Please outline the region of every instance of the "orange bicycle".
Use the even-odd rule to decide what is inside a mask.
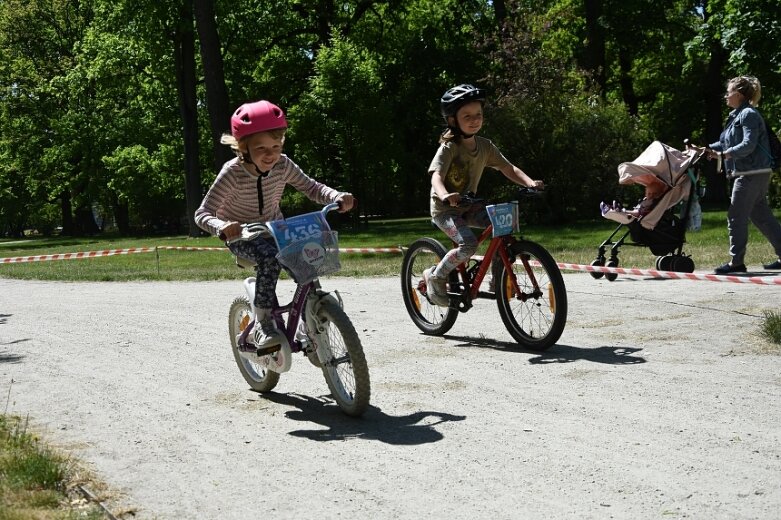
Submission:
[[[557,342],[565,327],[567,312],[567,294],[563,278],[555,260],[543,246],[512,234],[518,232],[518,202],[512,202],[485,206],[492,223],[479,236],[480,245],[490,239],[485,255],[481,258],[475,257],[461,264],[449,275],[448,286],[449,307],[442,307],[434,304],[429,297],[423,271],[439,262],[448,251],[437,239],[427,237],[421,238],[412,243],[405,253],[401,270],[402,295],[409,315],[420,330],[429,335],[443,335],[452,328],[460,312],[468,312],[476,299],[495,299],[503,322],[511,336],[523,347],[538,351],[546,350]],[[496,255],[501,259],[501,268],[493,271],[495,291],[483,291],[479,289]],[[519,197],[537,196],[539,192],[531,187],[519,190]],[[466,195],[461,198],[468,204],[483,204],[482,200]]]

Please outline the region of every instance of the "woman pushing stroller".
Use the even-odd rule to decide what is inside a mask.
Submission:
[[[715,274],[726,274],[738,272],[746,272],[745,257],[748,239],[748,225],[750,219],[771,244],[777,257],[775,261],[764,265],[764,269],[781,269],[781,225],[774,215],[768,203],[767,196],[772,173],[770,148],[766,125],[761,115],[756,109],[761,96],[761,85],[757,78],[749,76],[739,76],[728,81],[724,98],[727,105],[732,108],[718,141],[707,146],[704,150],[709,159],[722,159],[727,170],[735,177],[727,217],[731,260],[715,269]]]

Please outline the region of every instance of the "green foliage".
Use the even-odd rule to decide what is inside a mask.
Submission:
[[[725,80],[737,74],[755,74],[763,81],[763,113],[772,123],[781,116],[781,4],[773,0],[609,0],[604,2],[507,0],[399,0],[375,2],[312,0],[214,2],[229,107],[264,97],[280,104],[291,116],[288,152],[312,177],[357,194],[363,215],[425,215],[430,181],[426,172],[442,128],[437,99],[446,88],[461,82],[477,83],[492,90],[485,131],[517,165],[550,183],[549,209],[532,212],[535,217],[560,219],[573,213],[593,212],[595,201],[616,196],[615,166],[634,157],[652,138],[680,148],[685,137],[701,142],[715,138],[727,109],[720,98]],[[132,1],[8,0],[0,3],[0,234],[19,236],[27,227],[48,230],[61,225],[66,234],[90,233],[92,209],[102,208],[124,233],[185,220],[184,151],[179,87],[175,73],[183,2]],[[203,191],[217,174],[210,158],[212,133],[228,131],[228,122],[210,129],[204,81],[197,89]],[[298,208],[307,204],[293,193],[284,199]],[[503,188],[488,175],[486,190]],[[200,66],[201,80],[215,73]]]
[[[773,311],[764,311],[764,318],[761,327],[761,335],[770,342],[777,345],[781,345],[781,313]]]
[[[383,84],[378,72],[378,64],[371,52],[335,35],[328,46],[320,50],[315,65],[315,73],[308,91],[290,112],[294,125],[291,131],[291,139],[297,143],[295,156],[307,164],[316,165],[310,171],[316,177],[334,188],[352,191],[360,200],[371,201],[372,205],[385,205],[385,199],[398,192],[391,177],[381,184],[367,182],[367,172],[394,170],[393,157],[399,153],[387,153],[395,148],[388,139],[393,123],[387,105],[378,105],[376,101],[381,95]]]

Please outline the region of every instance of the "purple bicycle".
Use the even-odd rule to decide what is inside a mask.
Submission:
[[[369,371],[360,339],[351,321],[343,309],[343,301],[337,291],[327,292],[321,288],[319,276],[335,272],[340,269],[337,234],[330,230],[325,214],[338,208],[338,203],[326,206],[320,211],[268,223],[244,224],[241,236],[233,240],[251,240],[262,234],[268,234],[274,238],[279,248],[277,258],[297,283],[291,302],[281,305],[275,296],[272,316],[284,337],[278,349],[265,349],[260,353],[254,344],[252,335],[255,319],[253,302],[255,287],[255,277],[248,277],[243,282],[246,294],[235,299],[231,305],[229,313],[229,331],[233,354],[243,377],[253,390],[263,393],[271,391],[277,384],[281,374],[291,368],[293,354],[301,352],[317,367],[321,369],[333,398],[346,415],[358,416],[364,413],[370,402],[370,386]],[[255,267],[251,262],[237,257],[237,263],[242,267]]]

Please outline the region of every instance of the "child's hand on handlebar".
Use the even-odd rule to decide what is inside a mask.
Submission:
[[[354,207],[355,199],[351,193],[343,193],[337,197],[335,202],[339,203],[339,212],[342,213],[350,211]]]
[[[545,186],[544,181],[542,180],[534,180],[532,185],[528,187],[540,190],[544,190]]]
[[[242,231],[241,224],[237,222],[229,222],[220,229],[219,238],[225,241],[228,241],[236,238],[240,236]]]
[[[447,203],[451,206],[454,207],[458,206],[461,200],[461,194],[456,192],[452,192],[446,194],[442,199],[443,203]]]

